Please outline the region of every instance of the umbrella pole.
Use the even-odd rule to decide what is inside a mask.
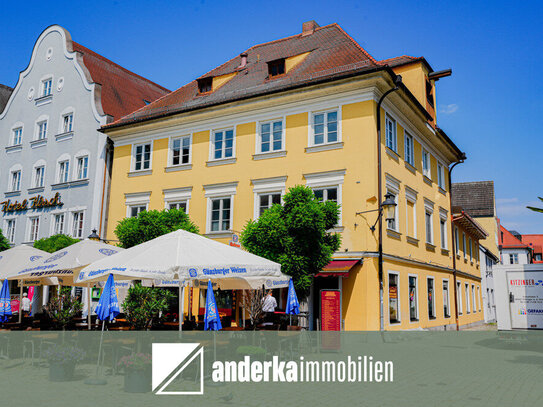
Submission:
[[[178,316],[179,324],[179,331],[182,331],[182,325],[184,318],[184,299],[185,289],[184,284],[180,279],[179,284],[179,318]]]
[[[96,376],[97,378],[99,373],[100,359],[102,346],[104,330],[105,326],[105,320],[103,320],[100,340],[99,347],[98,357],[97,361],[96,372]]]
[[[22,321],[22,315],[23,311],[22,306],[23,288],[23,280],[19,280],[20,289],[19,298],[19,310],[18,323],[20,324]]]
[[[91,293],[90,284],[87,284],[87,310],[88,316],[87,320],[88,324],[88,330],[91,330]]]

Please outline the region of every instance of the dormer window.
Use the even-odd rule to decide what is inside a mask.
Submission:
[[[269,62],[268,61],[268,65],[269,77],[274,77],[285,74],[285,59],[283,58],[281,59],[276,60]]]
[[[212,91],[212,87],[213,79],[212,77],[208,77],[204,78],[198,79],[198,89],[200,94],[207,93]]]

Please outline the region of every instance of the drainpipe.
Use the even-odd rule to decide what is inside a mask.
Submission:
[[[456,256],[457,249],[456,248],[455,227],[452,220],[453,218],[452,207],[452,172],[456,165],[463,163],[466,158],[465,153],[463,153],[459,161],[454,163],[449,169],[449,193],[451,213],[451,224],[452,246],[453,270],[453,288],[454,296],[455,314],[456,330],[459,331],[458,306],[457,279]]]
[[[377,120],[377,165],[378,181],[377,179],[378,187],[378,208],[381,209],[382,201],[382,173],[381,150],[381,116],[380,109],[382,103],[387,96],[393,92],[398,90],[400,85],[402,82],[402,77],[398,74],[394,80],[395,87],[389,90],[382,95],[377,104],[376,118]],[[380,304],[379,309],[380,331],[384,331],[383,289],[383,259],[382,236],[382,218],[381,213],[379,213],[378,224],[378,268],[379,286]]]

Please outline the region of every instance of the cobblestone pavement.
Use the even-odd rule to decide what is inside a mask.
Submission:
[[[492,324],[484,324],[476,326],[465,328],[460,328],[460,330],[465,331],[497,331],[497,325],[494,323],[490,323]]]

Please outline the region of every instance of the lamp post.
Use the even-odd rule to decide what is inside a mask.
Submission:
[[[97,241],[101,241],[100,237],[97,233],[97,230],[95,229],[93,229],[91,234],[88,237],[89,240]]]
[[[91,291],[90,284],[87,284],[87,320],[88,330],[91,330],[91,316],[92,312],[91,307],[92,309],[91,302]],[[100,237],[97,233],[97,229],[93,229],[91,234],[88,237],[88,239],[94,241],[99,242],[101,241]]]
[[[359,212],[356,213],[356,215],[360,215],[366,213],[379,211],[377,218],[375,222],[370,228],[371,232],[375,232],[375,228],[378,222],[381,226],[382,222],[383,211],[385,214],[385,220],[389,221],[395,219],[395,212],[397,205],[394,194],[390,193],[386,193],[383,201],[379,205],[377,209]],[[379,271],[380,293],[380,330],[383,330],[383,298],[382,275],[382,250],[381,227],[380,227],[379,230]]]

